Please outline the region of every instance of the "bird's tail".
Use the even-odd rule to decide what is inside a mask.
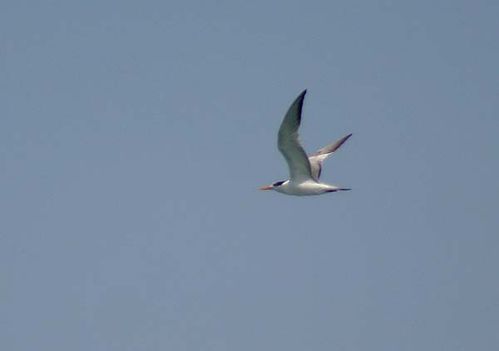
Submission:
[[[326,190],[326,192],[330,192],[345,191],[349,191],[352,189],[350,188],[343,188],[335,187],[334,185],[334,187],[328,190]]]

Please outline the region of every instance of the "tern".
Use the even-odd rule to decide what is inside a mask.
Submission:
[[[299,196],[318,195],[333,192],[351,190],[350,188],[346,188],[324,183],[319,181],[323,161],[335,151],[353,135],[349,134],[338,140],[320,149],[314,153],[308,156],[300,144],[298,130],[300,126],[304,99],[307,91],[305,89],[294,101],[289,108],[281,124],[278,134],[278,148],[286,160],[289,169],[290,179],[288,180],[274,182],[273,184],[261,187],[260,190],[274,190],[283,194]]]

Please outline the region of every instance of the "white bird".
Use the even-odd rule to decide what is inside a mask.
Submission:
[[[308,156],[301,145],[299,139],[298,130],[300,125],[303,103],[306,92],[305,89],[295,100],[291,105],[282,122],[278,134],[278,148],[283,155],[288,165],[290,176],[289,180],[275,182],[270,185],[261,187],[260,190],[272,190],[289,195],[303,196],[312,195],[318,195],[331,192],[350,190],[350,189],[324,183],[319,181],[323,161],[340,147],[352,134],[347,135],[337,141],[326,146],[320,149],[316,152]]]

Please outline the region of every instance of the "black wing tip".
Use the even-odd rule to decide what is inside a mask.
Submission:
[[[305,88],[295,100],[293,104],[294,105],[296,104],[298,109],[297,120],[298,118],[298,123],[301,123],[302,113],[303,106],[305,95],[307,91]]]
[[[298,95],[297,100],[303,101],[305,96],[307,92],[307,89],[304,90]]]
[[[340,146],[348,140],[353,134],[354,133],[349,133],[349,134],[340,139],[341,143]]]

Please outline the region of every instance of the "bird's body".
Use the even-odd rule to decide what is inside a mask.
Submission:
[[[306,92],[306,89],[294,101],[287,112],[281,124],[278,134],[278,148],[286,160],[288,165],[290,176],[290,180],[276,182],[271,185],[259,188],[262,190],[274,190],[283,194],[300,196],[317,195],[332,192],[350,189],[324,183],[319,181],[323,161],[341,146],[352,134],[350,134],[308,156],[305,152],[299,141],[298,130],[301,122],[301,118],[303,103]]]
[[[340,190],[338,187],[331,185],[323,183],[318,182],[313,180],[307,180],[302,182],[298,182],[287,180],[282,185],[275,187],[275,191],[285,194],[290,195],[303,196],[314,195],[318,195],[323,194],[328,192],[332,192]]]

